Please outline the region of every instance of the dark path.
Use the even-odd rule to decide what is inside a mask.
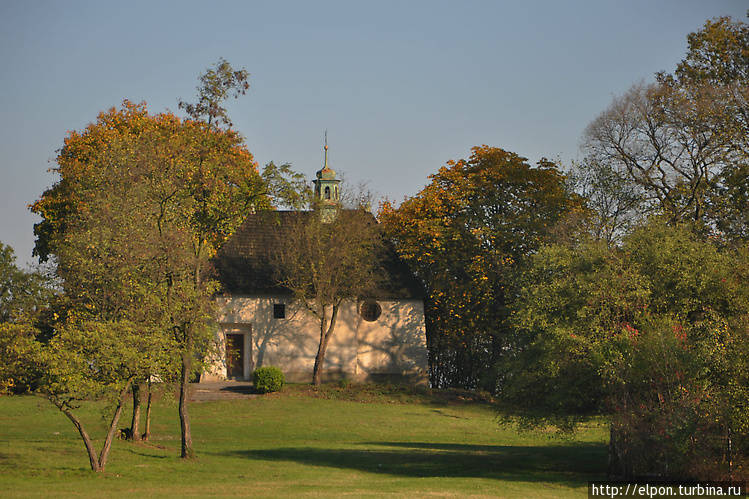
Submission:
[[[208,382],[194,383],[190,385],[190,400],[198,402],[205,401],[222,400],[248,398],[253,398],[257,396],[254,392],[252,383],[241,381],[224,381],[220,382]]]

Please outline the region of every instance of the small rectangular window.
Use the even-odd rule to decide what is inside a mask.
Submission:
[[[273,314],[274,319],[284,319],[285,317],[285,304],[274,304],[273,309]]]

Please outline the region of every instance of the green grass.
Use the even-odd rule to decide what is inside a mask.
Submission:
[[[519,432],[497,424],[491,406],[471,394],[371,388],[329,387],[316,391],[300,386],[290,386],[281,393],[247,399],[192,403],[190,409],[198,459],[187,461],[179,459],[179,427],[174,402],[161,400],[154,409],[152,442],[144,444],[116,441],[104,474],[90,472],[85,449],[73,425],[47,401],[36,397],[0,397],[0,497],[122,497],[234,496],[251,497],[382,497],[585,497],[587,481],[605,478],[606,432],[601,424],[583,428],[574,438],[557,436],[554,432]],[[80,410],[95,437],[103,438],[104,426],[97,404],[88,404]],[[119,427],[128,426],[126,413]]]

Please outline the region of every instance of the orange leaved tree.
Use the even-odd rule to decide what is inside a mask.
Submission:
[[[549,161],[542,159],[535,168],[526,163],[526,159],[506,150],[485,146],[474,147],[469,160],[450,161],[431,177],[431,182],[417,196],[406,199],[397,209],[385,202],[379,218],[400,254],[424,283],[428,292],[427,321],[430,356],[431,383],[435,386],[493,389],[492,368],[501,355],[508,330],[508,306],[512,299],[512,272],[523,260],[537,249],[555,223],[580,206],[578,198],[567,191],[563,174]]]
[[[198,119],[182,119],[170,113],[149,114],[144,103],[136,104],[126,101],[120,110],[113,108],[100,114],[95,122],[81,132],[70,132],[57,158],[59,180],[31,207],[43,220],[34,227],[37,238],[35,252],[42,261],[54,256],[64,289],[66,313],[59,330],[74,331],[73,324],[88,324],[90,330],[106,325],[121,332],[117,342],[130,340],[129,348],[101,348],[112,356],[110,376],[120,376],[121,381],[143,379],[155,373],[167,377],[175,370],[181,385],[179,411],[182,429],[182,457],[194,456],[187,406],[187,387],[195,368],[195,361],[208,345],[213,308],[211,297],[216,287],[208,272],[210,258],[253,208],[268,206],[264,185],[252,157],[238,133]],[[74,400],[101,386],[87,379],[76,385],[59,381],[71,379],[62,367],[57,378],[47,383],[47,395],[59,406],[59,400]],[[124,396],[123,383],[108,378],[108,384],[120,388],[119,397]]]

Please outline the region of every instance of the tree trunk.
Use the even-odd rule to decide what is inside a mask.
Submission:
[[[326,330],[325,312],[323,311],[321,322],[321,330],[320,341],[313,370],[313,380],[312,384],[317,387],[321,386],[322,376],[324,365],[324,359],[327,347],[333,332],[336,322],[339,305],[334,305],[332,311],[330,322]]]
[[[140,421],[141,401],[141,389],[140,382],[134,382],[132,386],[133,408],[131,426],[131,432],[130,436],[133,441],[137,442],[141,442],[141,437],[139,425]]]
[[[146,412],[146,417],[144,433],[141,439],[146,442],[150,439],[150,423],[151,419],[152,397],[152,382],[149,377],[148,384],[148,394]]]
[[[114,437],[116,432],[118,422],[123,409],[124,399],[130,387],[131,379],[119,394],[118,405],[116,409],[103,447],[99,457],[99,466],[101,471],[103,471],[105,467],[108,458],[108,454]]]
[[[315,360],[313,371],[313,377],[312,384],[317,387],[321,386],[321,380],[324,363],[324,359],[325,353],[327,347],[328,339],[328,334],[321,334],[320,342]]]
[[[98,456],[94,448],[90,437],[84,427],[82,423],[62,402],[51,396],[47,396],[47,399],[57,407],[61,412],[67,416],[77,429],[84,442],[88,455],[91,468],[94,472],[99,472],[103,471],[99,464]]]
[[[130,384],[132,380],[128,380],[125,387],[120,392],[118,398],[118,404],[112,419],[102,450],[98,455],[93,445],[93,443],[83,424],[62,401],[51,395],[45,397],[64,414],[67,416],[77,429],[84,442],[88,455],[91,468],[94,472],[103,472],[105,468],[111,446],[122,411],[124,398],[130,388]]]
[[[188,336],[187,344],[182,354],[182,366],[180,387],[179,410],[182,443],[181,448],[181,457],[187,459],[195,458],[188,410],[188,395],[192,363],[192,345],[191,336]]]
[[[610,423],[610,434],[608,446],[607,472],[607,476],[609,480],[623,479],[621,456],[617,445],[613,423]]]

